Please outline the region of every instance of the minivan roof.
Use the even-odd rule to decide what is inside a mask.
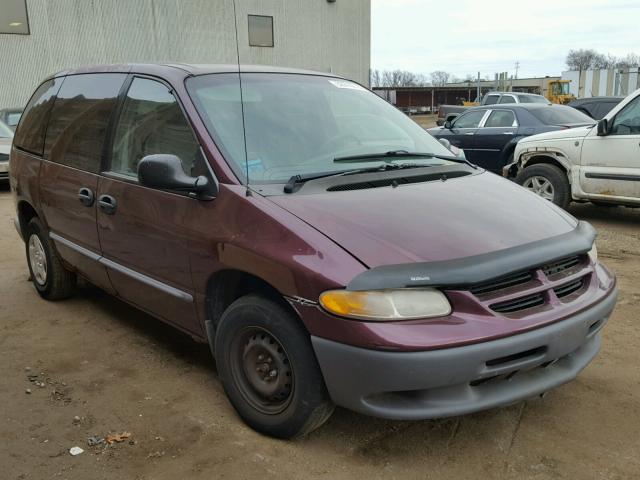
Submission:
[[[59,77],[69,75],[95,73],[135,73],[153,75],[161,75],[165,73],[175,74],[176,70],[184,72],[185,76],[193,76],[217,73],[231,73],[238,72],[238,64],[197,64],[175,63],[151,64],[133,64],[112,64],[84,66],[73,69],[64,70],[50,76],[49,78]],[[342,78],[334,74],[330,73],[291,68],[260,65],[247,65],[241,64],[239,70],[243,73],[280,73],[317,75]]]

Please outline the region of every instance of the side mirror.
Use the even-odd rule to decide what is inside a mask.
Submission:
[[[453,120],[459,116],[459,114],[450,114],[448,115],[447,115],[444,127],[448,129],[451,129],[453,124]]]
[[[206,176],[191,177],[184,173],[181,160],[177,156],[169,154],[156,154],[146,156],[138,163],[138,177],[141,184],[148,187],[161,189],[196,193],[198,194],[207,192],[209,189],[209,181]]]
[[[449,140],[445,138],[442,138],[438,140],[443,146],[449,150],[451,150],[451,144]]]
[[[600,136],[605,136],[609,134],[609,129],[608,120],[603,118],[603,119],[599,120],[597,124],[597,135]]]

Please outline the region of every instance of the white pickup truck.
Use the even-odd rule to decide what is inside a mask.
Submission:
[[[519,141],[514,151],[513,162],[504,167],[503,174],[542,197],[564,208],[572,201],[590,201],[596,204],[640,206],[640,88],[621,102],[613,110],[595,125],[550,132],[526,137]]]

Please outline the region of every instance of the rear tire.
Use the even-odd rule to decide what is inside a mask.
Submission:
[[[251,294],[236,300],[224,313],[217,328],[215,340],[215,351],[218,373],[228,398],[237,412],[248,425],[259,432],[278,438],[291,438],[305,435],[322,425],[332,414],[334,406],[330,399],[307,332],[293,314],[283,306],[262,296]]]
[[[76,275],[64,267],[57,253],[54,248],[46,230],[38,218],[34,218],[29,221],[25,230],[25,241],[27,260],[32,282],[40,296],[48,300],[60,300],[72,296],[76,283]]]
[[[571,200],[571,190],[568,178],[565,172],[555,165],[545,164],[538,164],[527,167],[517,175],[515,182],[542,197],[565,209]]]

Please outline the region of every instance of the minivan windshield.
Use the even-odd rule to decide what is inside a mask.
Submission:
[[[238,74],[223,73],[193,77],[187,81],[187,88],[212,138],[238,176],[252,184],[285,183],[294,175],[310,175],[323,172],[337,172],[372,166],[371,159],[346,164],[333,162],[337,158],[401,151],[409,153],[419,152],[452,157],[451,152],[407,116],[373,93],[356,83],[341,79],[316,75],[270,73],[242,73],[242,104]],[[399,158],[381,158],[380,165],[392,162],[431,165],[445,165],[454,163],[446,160],[426,157]]]

